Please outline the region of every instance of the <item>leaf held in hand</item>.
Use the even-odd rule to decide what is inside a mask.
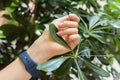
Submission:
[[[56,33],[57,33],[57,29],[55,25],[52,23],[50,23],[49,26],[50,33],[53,39],[60,44],[67,48],[71,50],[71,48],[66,42],[63,38],[59,37]]]

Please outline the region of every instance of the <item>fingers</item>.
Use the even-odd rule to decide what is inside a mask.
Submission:
[[[62,30],[57,32],[58,35],[60,36],[67,35],[78,34],[78,29],[76,28],[67,28],[69,29]]]
[[[58,30],[57,34],[60,36],[67,35],[78,34],[78,23],[73,21],[64,21],[62,24],[58,25]]]
[[[77,28],[78,26],[78,22],[72,21],[66,21],[62,22],[62,23],[58,25],[58,30],[61,30],[63,28]]]
[[[53,22],[56,26],[58,29],[57,35],[61,36],[70,46],[72,49],[76,46],[80,38],[79,34],[78,33],[78,23],[80,20],[78,16],[74,14],[70,14],[66,16],[55,20]]]
[[[75,49],[75,46],[79,43],[77,42],[81,39],[80,38],[79,34],[75,34],[68,36],[67,42],[73,50],[74,47]]]
[[[67,16],[69,16],[68,20],[73,21],[79,22],[80,20],[78,16],[74,14],[70,14]]]
[[[78,16],[74,14],[69,14],[69,15],[62,17],[58,19],[55,19],[52,23],[56,25],[57,29],[59,26],[59,29],[58,30],[62,28],[64,27],[64,28],[69,27],[77,27],[78,25],[78,23],[80,20]],[[60,27],[61,27],[61,28],[60,28]]]
[[[78,34],[78,22],[79,22],[79,18],[75,14],[70,14],[70,15],[60,18],[61,21],[62,21],[61,24],[58,24],[58,32],[57,33],[58,35],[62,37],[62,36],[65,36],[65,35],[73,35],[73,34]],[[68,17],[70,17],[68,18]],[[65,18],[67,18],[65,19]],[[70,19],[68,20],[68,19]],[[67,20],[66,19],[67,19]]]
[[[58,19],[60,22],[66,21],[67,20],[72,21],[79,22],[80,20],[78,16],[74,14],[70,14],[66,16]]]

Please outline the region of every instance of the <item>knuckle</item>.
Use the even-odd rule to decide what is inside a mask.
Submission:
[[[74,21],[79,22],[80,21],[79,17],[75,14],[72,14],[68,15],[72,18],[73,18]]]
[[[78,29],[76,28],[70,28],[76,32],[78,32]]]
[[[78,28],[78,23],[76,22],[74,22],[76,28],[77,26]]]
[[[65,25],[68,25],[69,22],[68,21],[64,21],[63,24],[63,25],[67,26]]]
[[[78,34],[78,29],[76,29],[76,33]]]

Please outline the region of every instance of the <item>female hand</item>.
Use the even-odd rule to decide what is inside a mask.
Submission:
[[[46,61],[52,57],[54,56],[63,54],[70,51],[70,50],[61,45],[54,40],[51,36],[49,30],[49,28],[46,28],[44,32],[31,46],[27,51],[33,59],[34,60],[38,63],[42,63]],[[58,32],[56,34],[64,39],[73,50],[76,46],[78,42],[80,37],[79,38],[78,29],[78,24],[79,20],[78,16],[77,16],[74,14],[70,14],[68,15],[63,17],[55,20],[51,23],[55,24],[58,30]]]
[[[30,56],[32,59],[33,60],[38,64],[40,64],[46,62],[46,61],[54,56],[63,54],[70,51],[70,50],[61,45],[54,40],[51,36],[49,30],[49,28],[46,28],[44,32],[30,47],[27,51]],[[70,14],[66,16],[55,20],[51,23],[54,23],[55,24],[58,30],[59,31],[55,34],[57,34],[65,40],[72,49],[74,49],[76,46],[80,37],[79,38],[78,32],[78,28],[77,30],[79,19],[75,14]],[[0,80],[9,80],[7,79],[12,80],[31,80],[29,79],[33,76],[27,71],[26,70],[26,66],[24,66],[24,65],[20,58],[18,58],[9,65],[1,71],[0,72]],[[11,75],[10,75],[13,71],[14,73]],[[33,70],[35,69],[34,67],[30,70],[34,69]],[[28,59],[24,57],[26,60]]]

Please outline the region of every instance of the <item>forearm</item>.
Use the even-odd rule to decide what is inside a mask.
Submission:
[[[23,63],[20,58],[18,58],[10,64],[1,71],[0,72],[0,80],[9,80],[7,79],[12,80],[31,80],[29,79],[33,76],[31,76],[30,73],[29,74],[25,68],[25,65]],[[34,61],[38,64],[40,64],[46,62],[50,57],[51,59],[51,55],[48,55],[48,53],[46,53],[43,46],[38,48],[41,48],[38,50],[35,49],[38,47],[38,44],[34,43],[27,51],[28,54],[32,59]]]
[[[7,79],[12,80],[30,80],[30,79],[32,76],[31,77],[30,72],[29,74],[25,68],[25,67],[24,63],[20,60],[22,59],[18,58],[10,64],[1,71],[0,72],[0,80],[9,80]],[[35,42],[32,46],[31,44],[31,46],[27,51],[28,55],[30,56],[32,60],[36,62],[38,64],[44,63],[45,62],[50,58],[53,56],[49,55],[47,54],[49,53],[46,53],[43,46],[39,47],[41,49],[35,50],[37,49],[39,44]]]
[[[1,71],[0,72],[0,80],[28,80],[32,77],[31,76],[26,70],[24,66],[24,65],[18,57],[17,59],[10,64]]]

